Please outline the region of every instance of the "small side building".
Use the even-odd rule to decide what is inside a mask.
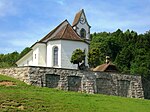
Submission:
[[[97,71],[102,72],[115,72],[115,73],[119,72],[119,71],[115,65],[110,61],[110,57],[108,56],[106,56],[106,63],[104,64],[102,64],[93,69],[94,72],[99,72]]]
[[[98,72],[96,71],[105,72],[119,72],[119,71],[115,65],[110,62],[111,63],[106,64],[108,63],[100,65],[93,69],[93,71]]]

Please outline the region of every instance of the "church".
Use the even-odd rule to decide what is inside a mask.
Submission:
[[[36,66],[47,67],[62,68],[73,69],[77,69],[77,65],[70,62],[73,51],[77,50],[75,49],[80,49],[85,52],[86,57],[85,58],[85,66],[88,66],[87,53],[88,55],[90,36],[90,30],[91,26],[88,23],[84,10],[82,9],[76,14],[72,25],[66,20],[64,21],[55,28],[50,32],[43,38],[39,41],[35,43],[31,46],[31,50],[29,52],[16,62],[17,66],[21,67],[22,66]]]

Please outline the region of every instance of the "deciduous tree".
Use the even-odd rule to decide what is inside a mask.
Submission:
[[[95,49],[91,49],[88,54],[88,63],[91,68],[94,68],[100,64],[100,52],[98,48],[93,48]]]
[[[80,63],[84,63],[85,58],[85,54],[84,51],[83,51],[80,49],[75,49],[77,50],[73,51],[72,55],[71,60],[70,62],[74,64],[77,64],[78,65],[78,69],[82,69],[80,67]]]

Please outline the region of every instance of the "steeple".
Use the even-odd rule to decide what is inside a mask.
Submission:
[[[83,9],[81,10],[76,14],[72,25],[74,30],[75,30],[78,35],[83,39],[88,40],[90,39],[90,30],[91,26],[88,24],[86,16],[84,10]]]

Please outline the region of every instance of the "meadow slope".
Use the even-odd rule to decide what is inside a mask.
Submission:
[[[111,96],[96,94],[93,95],[81,93],[63,91],[55,89],[52,89],[44,87],[43,88],[34,86],[28,85],[20,81],[6,76],[0,75],[0,112],[52,112],[150,112],[150,101],[148,100],[140,99],[122,98],[124,97]]]

